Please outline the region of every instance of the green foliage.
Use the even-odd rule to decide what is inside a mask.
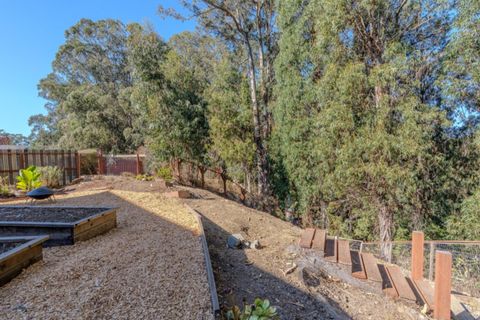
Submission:
[[[16,184],[17,189],[28,192],[41,186],[42,185],[41,176],[40,172],[38,171],[37,167],[33,166],[29,166],[28,168],[20,170],[18,175],[17,178],[17,186]]]
[[[253,170],[255,154],[255,146],[253,138],[252,114],[250,106],[248,87],[248,80],[234,65],[233,57],[226,54],[220,63],[215,66],[212,82],[207,91],[208,113],[208,119],[210,127],[210,135],[211,143],[208,147],[213,159],[216,157],[229,168],[229,174],[238,181],[240,181],[250,185],[250,174]]]
[[[227,320],[267,320],[280,319],[277,313],[275,307],[271,306],[269,300],[266,299],[264,300],[257,298],[253,305],[245,305],[242,311],[238,306],[234,306],[232,309],[227,311],[225,316]]]
[[[172,169],[168,166],[161,166],[157,171],[157,176],[161,178],[165,181],[167,182],[171,182],[173,178],[173,176]]]
[[[129,34],[125,25],[115,20],[100,20],[96,22],[87,19],[83,19],[65,32],[66,42],[60,47],[52,64],[53,72],[39,82],[40,95],[48,101],[46,107],[49,114],[32,116],[29,123],[33,128],[32,134],[33,144],[37,147],[53,145],[68,149],[100,148],[105,151],[128,152],[134,150],[143,143],[142,131],[144,127],[139,108],[131,103],[132,88],[133,84],[129,59],[130,52],[127,45]]]
[[[480,190],[477,190],[473,195],[469,197],[462,203],[459,214],[451,215],[448,219],[447,225],[448,235],[450,239],[459,240],[476,240],[480,239]]]
[[[429,238],[479,238],[470,226],[478,220],[480,176],[480,145],[478,135],[480,100],[480,42],[477,31],[480,27],[479,2],[475,0],[420,0],[416,1],[368,0],[294,0],[290,1],[264,1],[260,7],[253,1],[209,2],[205,1],[183,2],[188,10],[199,17],[200,32],[186,32],[175,35],[166,43],[150,28],[134,24],[126,26],[115,20],[82,20],[69,29],[53,63],[53,72],[39,82],[40,95],[48,100],[46,115],[35,115],[30,118],[32,146],[37,147],[57,145],[66,148],[102,148],[106,152],[129,152],[144,144],[148,147],[153,168],[182,159],[196,162],[201,165],[222,167],[248,190],[256,179],[260,194],[268,194],[272,189],[281,207],[292,209],[307,223],[321,225],[340,235],[367,240],[408,239],[412,229],[423,229]],[[171,170],[163,167],[156,173],[167,181],[171,179]],[[97,168],[93,159],[88,166],[91,172]],[[238,17],[237,26],[228,12]]]
[[[88,153],[82,152],[81,154],[80,161],[81,161],[80,165],[81,169],[81,175],[92,175],[97,173],[98,167],[98,159],[96,151],[93,151]]]
[[[161,63],[143,63],[137,67],[135,72],[141,81],[135,93],[135,99],[146,111],[146,117],[150,119],[149,136],[146,142],[153,155],[160,161],[169,161],[173,158],[181,158],[200,162],[204,162],[206,152],[205,147],[208,142],[208,122],[206,116],[207,106],[203,95],[213,63],[215,54],[211,38],[194,33],[185,32],[170,38],[169,49]],[[165,49],[159,45],[151,44],[147,46],[141,45],[135,49],[141,52],[152,51],[148,56],[153,58],[160,55]],[[197,62],[196,58],[201,59],[201,63]],[[153,37],[150,41],[157,42]],[[148,35],[140,35],[141,38]]]
[[[154,177],[150,175],[146,174],[140,174],[142,175],[138,175],[134,178],[136,178],[136,180],[143,181],[153,181],[154,179]]]
[[[10,195],[11,193],[8,182],[8,177],[4,177],[0,176],[0,196],[2,197],[6,197]]]
[[[46,166],[44,167],[38,167],[37,169],[40,174],[40,178],[42,185],[46,186],[50,188],[57,188],[60,186],[62,177],[63,175],[63,171],[59,167],[53,166]]]
[[[276,61],[277,105],[274,110],[275,130],[286,171],[298,199],[298,208],[311,222],[330,225],[338,233],[353,238],[389,240],[407,235],[404,231],[395,234],[395,225],[398,230],[420,228],[433,214],[431,192],[439,182],[429,179],[433,172],[442,172],[446,159],[435,143],[439,128],[448,124],[445,115],[434,102],[436,89],[434,81],[438,76],[438,68],[429,68],[428,59],[438,59],[442,54],[432,49],[444,45],[449,31],[450,7],[446,1],[432,7],[428,1],[408,2],[405,6],[397,7],[389,1],[372,2],[366,0],[353,3],[345,1],[310,1],[282,3],[279,8],[280,52]],[[411,30],[411,20],[422,4],[425,17],[421,30]],[[377,48],[366,35],[368,26],[375,26],[374,42],[383,44]],[[425,73],[412,77],[420,67]],[[420,95],[426,90],[430,93],[428,97]],[[356,21],[364,21],[365,25],[357,25]],[[378,20],[379,15],[386,19]]]

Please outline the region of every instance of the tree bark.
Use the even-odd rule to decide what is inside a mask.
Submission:
[[[381,257],[391,263],[392,255],[392,243],[391,245],[392,237],[393,219],[393,215],[385,204],[380,204],[378,216],[379,221],[380,241],[380,253]]]
[[[258,196],[264,196],[269,194],[268,177],[268,169],[267,154],[262,136],[261,121],[259,104],[257,96],[257,86],[255,74],[255,66],[253,50],[249,40],[248,35],[245,35],[245,43],[247,47],[248,56],[249,72],[248,71],[249,79],[250,93],[252,105],[254,128],[254,142],[256,146],[256,156],[257,160],[256,163],[258,191]]]

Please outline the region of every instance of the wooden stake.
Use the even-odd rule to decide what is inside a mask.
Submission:
[[[412,234],[412,280],[421,280],[423,277],[424,249],[424,236],[423,232],[419,231],[414,231]]]
[[[451,298],[452,256],[450,252],[442,251],[437,251],[435,258],[435,280],[434,303],[434,319],[441,320],[451,320]]]

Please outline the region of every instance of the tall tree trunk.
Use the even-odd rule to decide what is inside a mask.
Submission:
[[[254,142],[256,146],[256,163],[258,191],[258,195],[264,196],[269,194],[268,177],[268,167],[267,154],[262,135],[262,128],[259,104],[257,96],[256,70],[255,66],[253,50],[247,35],[245,35],[245,43],[247,47],[248,54],[249,74],[249,83],[252,106],[254,127]]]
[[[380,253],[382,258],[390,262],[392,257],[392,245],[391,243],[392,239],[393,217],[393,213],[389,210],[387,206],[380,201],[380,205],[378,215],[379,222],[380,240]]]

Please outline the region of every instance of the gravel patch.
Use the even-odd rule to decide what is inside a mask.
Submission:
[[[44,260],[30,267],[11,282],[0,288],[0,319],[191,319],[208,320],[213,319],[202,248],[195,218],[176,199],[167,199],[157,193],[110,190],[101,192],[83,191],[57,197],[56,206],[84,205],[95,206],[119,206],[117,213],[118,227],[106,234],[72,246],[44,248]]]

